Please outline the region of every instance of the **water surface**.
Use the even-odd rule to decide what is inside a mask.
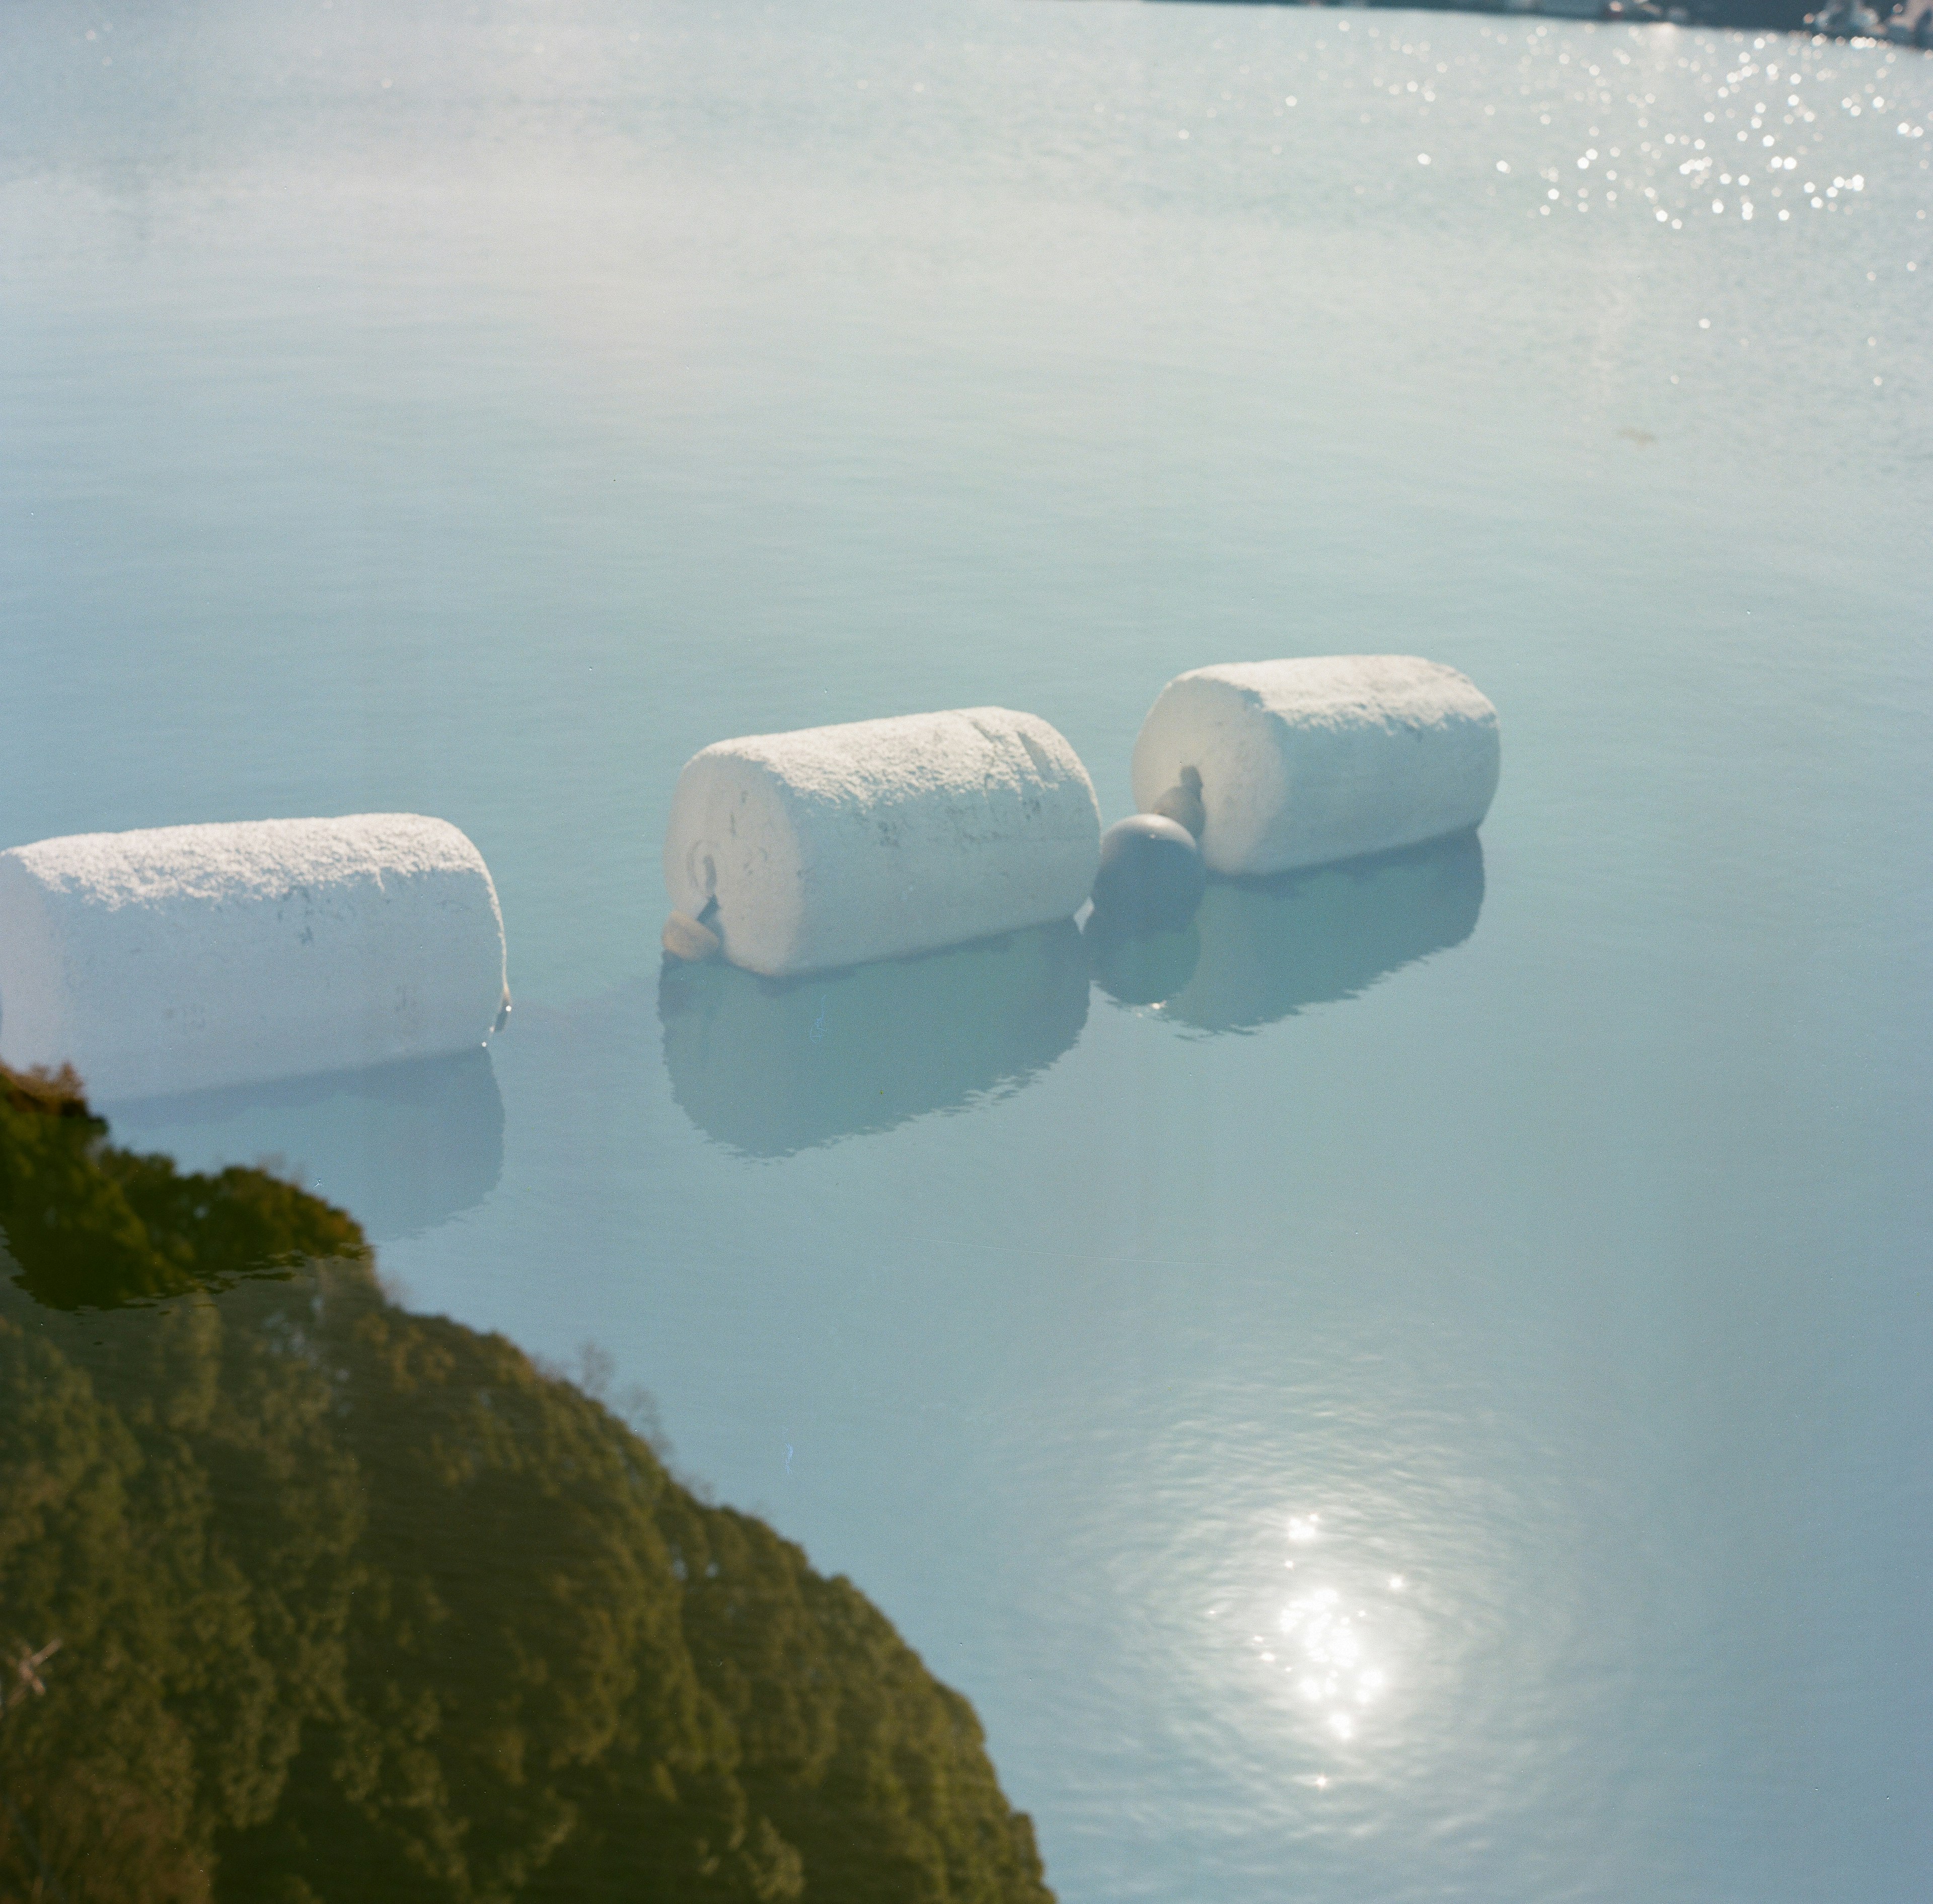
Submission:
[[[1922,1886],[1929,1801],[1928,974],[1928,161],[1933,63],[1890,48],[1475,16],[1101,4],[222,7],[111,20],[32,0],[5,20],[0,140],[0,483],[8,842],[88,829],[375,808],[443,814],[478,842],[502,893],[518,1012],[438,1138],[410,1136],[430,1099],[348,1082],[299,1102],[128,1108],[129,1131],[197,1165],[274,1152],[365,1200],[410,1302],[561,1358],[588,1339],[654,1393],[682,1467],[852,1578],[977,1711],[1063,1899],[1895,1902]],[[1037,711],[1075,743],[1116,818],[1138,720],[1167,677],[1205,662],[1339,650],[1419,651],[1468,671],[1502,711],[1505,778],[1481,843],[1264,888],[1218,885],[1166,974],[1081,973],[1054,935],[774,993],[708,972],[684,1005],[658,971],[658,848],[679,764],[722,735],[986,701]],[[425,1158],[413,1202],[374,1167],[392,1131]]]

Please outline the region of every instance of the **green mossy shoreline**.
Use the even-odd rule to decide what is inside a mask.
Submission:
[[[1049,1904],[1030,1824],[1001,1794],[972,1707],[931,1677],[874,1607],[756,1518],[700,1501],[615,1415],[499,1338],[396,1307],[351,1218],[260,1170],[197,1177],[114,1149],[74,1081],[0,1074],[0,1896],[95,1904],[350,1904],[364,1900],[836,1900],[845,1904]],[[36,1695],[11,1662],[59,1638]]]

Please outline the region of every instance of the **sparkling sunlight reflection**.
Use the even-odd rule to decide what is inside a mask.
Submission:
[[[1312,1741],[1327,1747],[1368,1742],[1380,1705],[1392,1685],[1390,1623],[1377,1612],[1378,1599],[1404,1594],[1408,1583],[1402,1574],[1377,1574],[1371,1584],[1349,1592],[1334,1581],[1348,1571],[1318,1551],[1326,1543],[1321,1515],[1310,1513],[1288,1518],[1286,1537],[1297,1554],[1284,1563],[1296,1576],[1291,1595],[1274,1612],[1274,1632],[1250,1635],[1251,1654],[1265,1669],[1285,1675],[1293,1710],[1309,1723]],[[1327,1776],[1313,1782],[1326,1789]]]

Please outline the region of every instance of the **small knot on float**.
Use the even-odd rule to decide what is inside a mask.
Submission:
[[[691,963],[702,962],[715,957],[722,949],[722,938],[712,928],[681,911],[674,910],[668,915],[661,936],[664,951],[677,959]]]
[[[1205,827],[1205,807],[1202,796],[1202,780],[1199,770],[1192,766],[1181,769],[1178,784],[1161,794],[1148,809],[1152,813],[1173,821],[1183,827],[1198,842]]]

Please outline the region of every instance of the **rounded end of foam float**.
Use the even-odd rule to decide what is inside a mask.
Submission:
[[[1101,840],[1099,869],[1092,892],[1096,913],[1117,926],[1129,929],[1172,929],[1188,923],[1198,906],[1205,887],[1206,870],[1194,835],[1174,818],[1144,812],[1121,821],[1108,830]]]

